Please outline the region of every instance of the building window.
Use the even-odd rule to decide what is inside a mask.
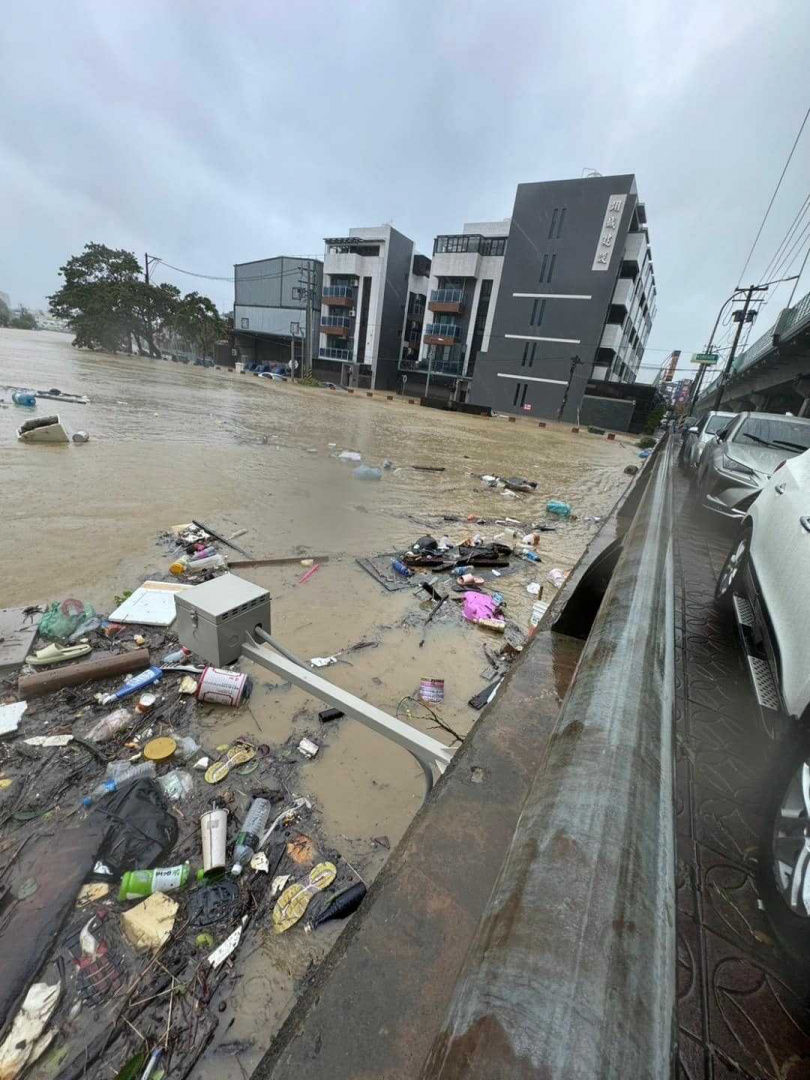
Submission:
[[[513,406],[515,407],[517,406],[522,384],[516,381],[513,402]]]
[[[524,383],[523,386],[521,395],[520,400],[520,406],[522,407],[525,403],[528,387],[528,383]]]
[[[529,346],[530,342],[524,342],[523,355],[521,361],[521,366],[526,366],[528,359]]]
[[[543,320],[546,302],[545,299],[536,298],[533,303],[530,319],[530,326],[540,326]]]
[[[528,366],[531,368],[535,359],[537,346],[537,342],[532,342],[530,346],[528,357]]]
[[[248,329],[249,327],[249,318],[243,318],[245,317],[241,318],[241,329]]]
[[[547,253],[542,256],[539,277],[539,283],[550,283],[552,279],[554,272],[556,260],[556,253],[549,254]]]
[[[566,207],[561,208],[555,208],[553,211],[548,236],[549,240],[560,238],[566,214]]]

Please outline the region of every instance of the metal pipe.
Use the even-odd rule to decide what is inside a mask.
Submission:
[[[452,760],[455,751],[437,740],[330,682],[308,669],[288,653],[271,653],[248,634],[242,648],[243,655],[353,718],[407,750],[417,760],[425,775],[428,792],[433,787],[434,771],[441,776]],[[261,632],[261,636],[270,641],[275,650],[279,647],[268,634]]]
[[[673,646],[670,444],[660,453],[579,663],[578,670],[517,825],[506,859],[457,983],[447,1019],[420,1074],[423,1080],[482,1080],[496,1077],[553,1080],[644,1077],[659,1080],[670,1077],[674,1034],[675,980],[675,880],[672,720]]]
[[[305,666],[302,661],[284,647],[260,626],[256,626],[254,633],[269,644],[280,654],[301,667]]]

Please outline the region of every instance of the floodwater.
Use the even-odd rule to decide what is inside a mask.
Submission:
[[[483,646],[498,647],[500,640],[448,613],[431,623],[421,649],[422,623],[430,607],[409,589],[389,594],[354,562],[355,558],[401,549],[427,531],[458,541],[478,530],[489,540],[501,529],[466,524],[467,516],[555,522],[543,509],[550,496],[572,503],[578,518],[543,536],[541,567],[527,565],[499,583],[510,617],[525,629],[532,602],[525,585],[538,579],[550,599],[549,568],[571,569],[598,525],[585,517],[605,516],[627,483],[623,468],[637,459],[632,444],[532,424],[438,412],[396,401],[312,389],[163,361],[77,352],[60,333],[0,330],[0,386],[26,386],[89,395],[90,405],[39,401],[35,412],[8,405],[0,408],[0,458],[2,474],[3,568],[0,607],[78,597],[108,613],[114,596],[150,577],[165,577],[170,559],[158,536],[170,526],[197,518],[224,535],[246,528],[238,543],[257,557],[330,555],[308,582],[299,585],[300,567],[237,571],[271,591],[273,634],[300,657],[325,656],[367,639],[378,643],[327,669],[328,678],[391,713],[418,688],[420,677],[443,677],[447,688],[441,718],[463,736],[479,716],[465,703],[493,677]],[[376,875],[389,853],[380,836],[394,847],[424,798],[422,772],[404,751],[347,719],[323,728],[317,720],[318,703],[296,689],[279,689],[271,673],[245,663],[258,684],[247,707],[217,718],[215,744],[243,735],[275,745],[310,734],[323,745],[317,758],[301,766],[298,793],[312,797],[324,832],[367,881]],[[236,1079],[253,1068],[293,1002],[306,966],[299,953],[260,948],[247,957],[229,1001],[235,1021],[219,1041],[254,1040],[238,1059],[216,1054],[216,1041],[194,1075]],[[85,428],[92,438],[84,445],[41,446],[18,443],[14,431],[23,419],[57,412],[70,432]],[[368,464],[395,463],[379,483],[359,483],[333,455],[343,449],[358,450]],[[513,499],[481,484],[484,473],[524,476],[538,483],[537,494]],[[343,924],[332,924],[319,939],[324,952]],[[412,465],[443,466],[444,472],[417,471]],[[425,726],[424,730],[448,743],[450,736]]]

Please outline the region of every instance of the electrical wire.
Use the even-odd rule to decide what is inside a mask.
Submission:
[[[778,247],[761,276],[760,280],[768,280],[774,273],[774,268],[789,242],[790,243],[794,233],[800,222],[810,208],[810,193],[808,193]]]
[[[756,234],[750,250],[738,278],[740,282],[749,264],[782,183],[804,129],[810,113],[810,106],[805,114],[786,161]]]

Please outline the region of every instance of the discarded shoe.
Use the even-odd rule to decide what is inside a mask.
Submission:
[[[36,667],[60,663],[86,655],[92,651],[92,646],[88,643],[80,643],[70,646],[64,646],[54,643],[36,651],[28,660],[29,665]]]

